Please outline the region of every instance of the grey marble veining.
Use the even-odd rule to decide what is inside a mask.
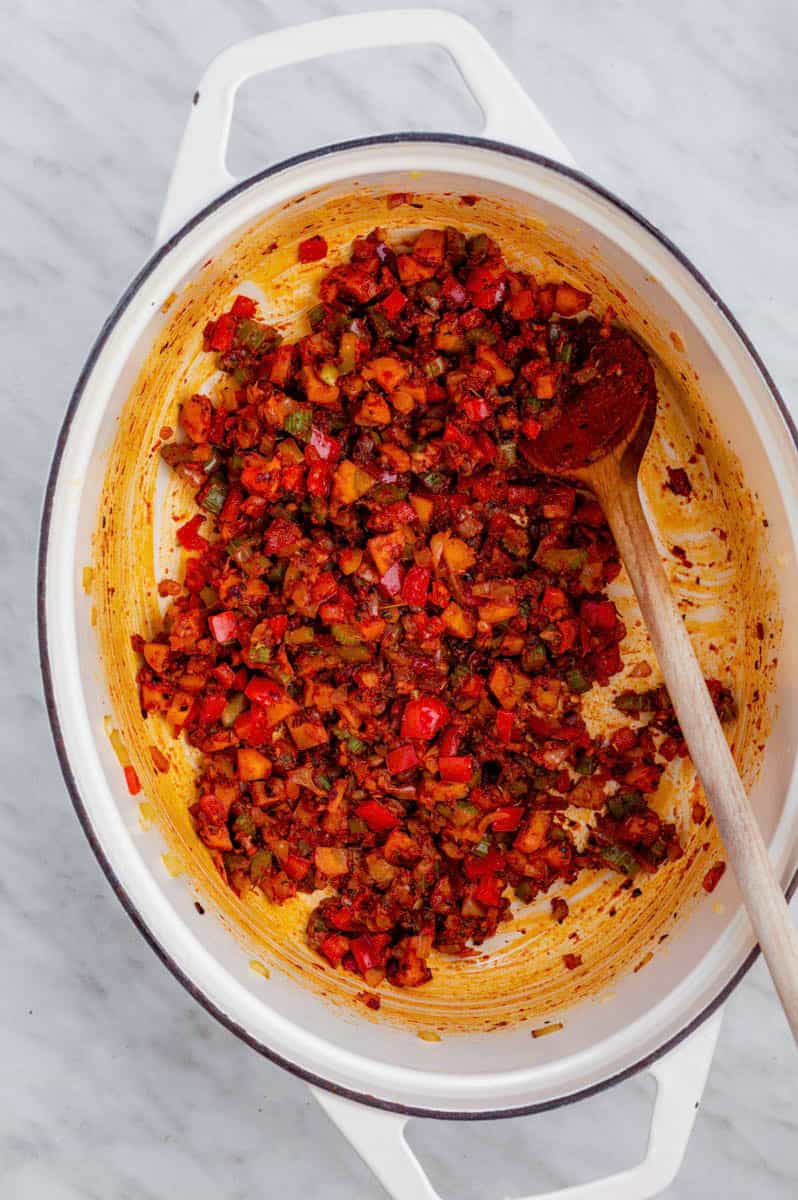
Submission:
[[[0,332],[4,369],[0,386],[0,757],[5,771],[0,806],[0,1196],[16,1200],[158,1200],[190,1194],[196,1200],[240,1200],[269,1195],[379,1198],[385,1194],[296,1080],[254,1055],[193,1003],[147,948],[112,895],[73,817],[50,743],[38,678],[32,610],[35,542],[44,476],[69,392],[102,319],[148,252],[191,93],[205,63],[226,43],[278,26],[367,6],[354,0],[115,0],[7,0],[0,8]],[[550,118],[584,170],[632,203],[682,245],[741,318],[788,399],[798,390],[796,198],[798,194],[798,18],[791,0],[707,0],[699,6],[658,3],[453,0],[450,5],[480,26]],[[683,1172],[667,1195],[682,1200],[788,1200],[798,1189],[798,1065],[769,981],[760,963],[733,996]],[[230,158],[243,171],[322,142],[393,128],[478,129],[478,114],[450,66],[432,51],[414,55],[360,56],[287,72],[244,89]],[[575,1182],[627,1164],[642,1150],[652,1087],[640,1076],[594,1100],[541,1117],[470,1127],[415,1121],[410,1136],[445,1198],[495,1197]]]

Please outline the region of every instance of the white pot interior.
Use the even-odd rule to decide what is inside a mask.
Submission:
[[[423,1041],[412,1028],[366,1018],[359,1009],[332,1004],[289,974],[273,969],[268,980],[250,970],[251,953],[212,912],[200,917],[194,906],[196,895],[185,876],[171,878],[162,861],[164,843],[156,827],[143,829],[102,724],[111,707],[88,599],[81,587],[82,567],[91,561],[91,542],[109,454],[124,405],[158,333],[169,322],[160,305],[252,223],[300,194],[312,205],[358,185],[385,193],[418,190],[501,197],[561,232],[577,259],[591,259],[634,302],[641,335],[678,330],[710,415],[740,460],[747,486],[756,493],[768,518],[767,559],[786,610],[797,588],[798,454],[769,387],[728,320],[687,267],[633,217],[583,183],[544,165],[483,147],[430,142],[396,142],[336,151],[287,168],[245,188],[187,231],[151,265],[106,332],[85,377],[63,450],[52,500],[46,566],[47,644],[62,745],[89,825],[108,864],[152,936],[206,999],[250,1037],[305,1072],[366,1096],[420,1108],[457,1111],[499,1110],[549,1101],[595,1085],[639,1063],[679,1034],[717,998],[752,950],[753,939],[729,873],[717,891],[699,905],[644,969],[619,978],[608,1003],[606,994],[569,1008],[557,1036],[532,1040],[529,1020],[510,1028]],[[793,781],[796,749],[794,681],[798,676],[798,634],[790,621],[783,629],[771,705],[774,720],[752,798],[784,885],[798,868],[798,792]]]

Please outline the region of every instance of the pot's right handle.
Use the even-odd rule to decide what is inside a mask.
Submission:
[[[209,65],[199,85],[174,168],[158,230],[159,245],[174,233],[191,215],[237,182],[225,165],[231,119],[237,88],[248,78],[272,70],[348,50],[431,44],[439,45],[451,55],[485,116],[483,136],[512,143],[570,165],[574,161],[545,118],[479,31],[462,17],[442,9],[417,9],[351,14],[270,32],[236,44],[223,51]]]
[[[657,1083],[657,1091],[645,1159],[634,1167],[604,1178],[553,1192],[540,1193],[525,1200],[647,1200],[660,1194],[674,1179],[683,1160],[714,1052],[722,1017],[719,1011],[704,1023],[696,1032],[649,1068]],[[403,1136],[408,1117],[361,1105],[318,1088],[311,1088],[319,1103],[379,1179],[393,1200],[441,1200]]]

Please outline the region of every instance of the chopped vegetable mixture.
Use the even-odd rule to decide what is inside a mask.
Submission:
[[[665,689],[621,693],[616,705],[629,721],[608,736],[590,737],[582,715],[582,697],[620,672],[625,628],[605,589],[619,571],[618,551],[593,496],[535,475],[526,458],[530,447],[584,391],[649,387],[651,367],[637,343],[612,322],[589,314],[591,296],[567,283],[545,284],[509,268],[495,243],[451,229],[426,229],[405,245],[391,246],[380,229],[353,242],[350,260],[323,276],[307,336],[285,343],[245,294],[205,326],[204,345],[225,380],[213,394],[187,397],[179,414],[183,438],[162,446],[163,459],[196,489],[197,512],[176,533],[186,555],[183,581],[161,583],[169,604],[161,630],[132,642],[144,658],[138,676],[143,714],[160,715],[204,755],[191,815],[221,874],[238,894],[255,887],[276,904],[304,892],[318,895],[307,925],[308,943],[326,959],[376,985],[416,986],[430,979],[430,950],[461,956],[494,934],[511,907],[585,871],[650,872],[682,854],[676,830],[651,808],[661,773],[685,748]],[[299,245],[298,258],[307,263],[327,257],[327,242],[317,236]],[[716,680],[708,683],[722,718],[734,716],[732,696]],[[568,905],[554,900],[553,919],[566,920]]]

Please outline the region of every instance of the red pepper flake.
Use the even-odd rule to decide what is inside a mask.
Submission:
[[[707,872],[703,880],[703,888],[708,893],[712,893],[724,874],[726,869],[726,863],[723,861],[717,861]]]
[[[666,485],[673,494],[683,497],[688,498],[692,495],[692,486],[688,475],[684,468],[675,468],[667,467],[668,480]]]
[[[298,249],[298,258],[301,263],[307,263],[319,261],[325,258],[328,252],[328,245],[325,238],[319,235],[315,235],[310,238],[300,242]]]
[[[570,953],[566,953],[563,957],[563,963],[567,969],[572,970],[582,965],[582,959],[581,955]]]
[[[356,999],[370,1009],[374,1011],[378,1011],[381,1005],[381,1000],[379,996],[366,991],[361,991],[356,994]]]
[[[551,901],[551,910],[553,919],[562,924],[569,914],[569,907],[567,901],[561,897],[554,897]]]
[[[141,785],[137,774],[133,766],[128,765],[124,767],[124,774],[129,793],[133,796],[137,795],[141,790]]]
[[[152,761],[155,768],[159,773],[167,773],[170,768],[170,761],[167,756],[162,753],[158,747],[150,744],[149,750]]]
[[[413,193],[409,192],[398,192],[387,195],[387,208],[392,209],[409,204],[413,201]]]

